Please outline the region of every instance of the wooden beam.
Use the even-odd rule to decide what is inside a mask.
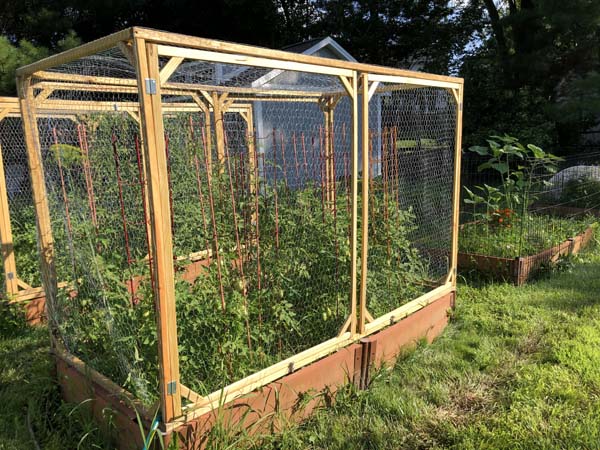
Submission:
[[[133,34],[149,41],[171,46],[180,46],[192,49],[197,49],[241,55],[266,58],[297,63],[313,64],[362,72],[369,72],[375,74],[410,77],[420,79],[427,79],[463,83],[462,79],[453,77],[379,66],[347,61],[270,49],[208,39],[161,31],[140,27],[133,27]]]
[[[453,93],[456,103],[455,148],[454,168],[453,199],[452,234],[450,273],[452,276],[452,285],[456,287],[458,257],[460,216],[460,201],[461,183],[460,179],[461,167],[462,145],[463,100],[464,98],[464,89],[462,86]]]
[[[461,87],[463,83],[457,79],[450,80],[446,79],[441,79],[437,76],[432,76],[428,78],[418,77],[413,74],[409,75],[393,75],[369,74],[369,78],[370,80],[384,83],[399,84],[415,86],[427,86],[444,88],[457,89]]]
[[[7,117],[13,112],[12,109],[9,108],[5,108],[0,110],[0,121]]]
[[[22,121],[28,160],[34,206],[36,214],[36,222],[38,234],[38,242],[40,254],[40,273],[46,297],[46,307],[51,337],[55,337],[56,328],[51,312],[52,303],[56,301],[58,288],[54,258],[54,246],[48,197],[46,189],[44,170],[40,143],[34,94],[30,78],[17,77],[17,84],[21,113],[24,120]],[[51,345],[55,345],[54,338]]]
[[[39,81],[33,85],[35,89],[41,88],[42,89],[50,88],[54,90],[65,91],[101,92],[118,93],[133,94],[137,94],[138,92],[137,84],[133,85],[119,85],[97,84],[87,84],[82,82],[70,81]],[[175,90],[166,89],[162,89],[162,94],[179,95],[189,95],[192,93],[177,89]],[[92,105],[95,101],[93,100],[87,100]],[[39,95],[35,99],[39,99]]]
[[[151,220],[154,290],[157,315],[157,326],[159,347],[160,391],[162,418],[166,424],[181,415],[181,399],[175,303],[175,286],[173,260],[173,246],[169,203],[168,174],[166,157],[160,83],[155,82],[155,92],[147,91],[145,79],[159,80],[158,52],[155,44],[146,44],[144,40],[136,39],[133,44],[136,56],[138,83],[140,90],[140,102],[145,145],[143,147],[148,180],[149,215]]]
[[[361,272],[359,317],[358,332],[362,335],[365,331],[366,314],[367,304],[367,269],[368,250],[369,194],[369,75],[364,73],[361,76],[361,95],[362,107],[361,112],[362,124],[362,213],[361,234],[362,238],[361,247]]]
[[[201,95],[203,96],[208,103],[208,104],[212,106],[213,104],[213,100],[211,95],[205,90],[200,90]]]
[[[45,88],[35,96],[35,101],[38,103],[42,102],[48,98],[54,91],[54,89],[52,88]]]
[[[343,93],[344,92],[332,92],[310,91],[291,90],[267,88],[259,88],[232,86],[222,86],[206,84],[172,82],[168,82],[163,85],[163,88],[188,90],[189,91],[193,90],[203,92],[223,92],[239,94],[246,94],[250,96],[256,96],[254,99],[258,101],[262,100],[261,96],[265,96],[268,98],[278,96],[285,99],[286,98],[311,97],[318,98],[324,95],[331,95]]]
[[[181,393],[182,397],[193,403],[204,401],[204,397],[203,397],[191,389],[186,386],[182,384],[181,385]]]
[[[74,74],[63,72],[54,72],[41,70],[34,74],[35,79],[44,80],[61,81],[85,83],[92,85],[100,84],[98,85],[123,86],[137,86],[137,81],[132,78],[122,78],[99,76]]]
[[[127,114],[135,121],[139,124],[141,124],[141,120],[139,115],[138,112],[131,110],[127,110]]]
[[[190,96],[194,102],[200,109],[203,113],[207,114],[211,113],[210,112],[209,108],[201,98],[195,93],[191,93]]]
[[[188,59],[205,61],[236,65],[274,69],[279,69],[287,71],[291,71],[329,75],[346,76],[352,76],[352,70],[314,64],[309,64],[293,61],[284,61],[256,56],[245,55],[241,54],[233,54],[187,48],[178,46],[158,45],[158,51],[161,56],[180,57]]]
[[[346,90],[346,91],[349,96],[353,96],[354,94],[352,83],[352,81],[351,81],[353,77],[339,76],[341,77],[339,77]]]
[[[184,58],[180,57],[171,57],[170,59],[160,72],[160,81],[161,85],[167,82],[170,77],[177,69],[183,61]]]
[[[32,289],[32,286],[28,284],[24,281],[19,278],[17,278],[17,283],[19,288],[22,289]]]
[[[368,100],[370,101],[375,93],[379,85],[379,82],[372,82],[368,92]]]
[[[136,65],[136,61],[132,43],[131,41],[121,41],[117,43],[117,47],[118,47],[129,62],[135,69]]]
[[[0,247],[0,255],[2,259],[4,273],[6,293],[11,296],[16,295],[19,290],[13,241],[12,230],[10,220],[10,214],[3,159],[2,152],[2,148],[0,145]],[[0,115],[7,110],[4,110],[0,111]]]
[[[16,76],[24,78],[35,74],[36,72],[45,70],[65,64],[87,56],[93,55],[106,50],[113,48],[121,41],[127,41],[131,39],[133,34],[133,28],[129,28],[101,38],[57,54],[48,57],[36,62],[17,69]]]

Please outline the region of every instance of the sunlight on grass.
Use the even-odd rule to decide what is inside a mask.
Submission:
[[[529,449],[597,448],[600,437],[600,303],[600,250],[596,248],[581,256],[564,271],[520,288],[505,284],[460,285],[457,308],[443,336],[430,346],[422,345],[404,355],[393,369],[378,371],[369,390],[361,392],[350,386],[343,388],[335,406],[320,411],[303,426],[290,425],[276,435],[248,437],[239,429],[232,437],[221,436],[214,442],[236,448],[287,449],[354,449],[443,448],[474,449],[478,448]],[[33,430],[43,449],[75,448],[83,435],[90,433],[80,448],[112,448],[84,414],[70,415],[73,406],[60,404],[58,391],[51,377],[51,367],[47,355],[45,330],[11,329],[0,341],[1,401],[6,407],[0,413],[0,449],[32,449],[31,435],[26,424],[27,410],[31,409]]]

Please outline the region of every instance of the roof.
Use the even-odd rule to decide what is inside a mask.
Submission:
[[[323,48],[327,48],[333,52],[339,59],[356,62],[356,59],[348,52],[336,41],[332,37],[328,36],[313,39],[289,45],[282,48],[282,50],[309,55],[313,55]]]
[[[317,38],[286,46],[281,50],[307,55],[312,55],[330,57],[326,55],[321,54],[323,49],[327,49],[337,57],[337,59],[354,62],[358,61],[331,37],[328,36],[323,38]],[[254,87],[263,85],[269,82],[282,73],[282,70],[274,69],[256,79],[252,84]]]

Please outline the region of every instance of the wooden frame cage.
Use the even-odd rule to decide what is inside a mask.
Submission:
[[[100,346],[89,333],[79,338],[72,321],[76,310],[83,329],[96,320],[106,323],[99,340],[113,336],[111,351],[123,377],[115,382],[137,394],[154,389],[165,432],[170,432],[212,410],[298,370],[424,309],[454,292],[456,279],[463,79],[341,61],[137,28],[131,28],[19,69],[17,74],[41,253],[41,268],[54,350],[63,363],[112,376],[84,345]],[[193,352],[202,345],[221,355],[215,370],[231,383],[194,382],[189,367],[203,359]],[[156,320],[154,328],[132,340],[123,332],[121,315],[128,317],[127,327],[136,332],[144,328],[138,320],[144,314]],[[156,379],[134,382],[141,361],[155,358]],[[76,117],[89,136],[89,144],[77,146],[83,129],[61,124],[65,115]],[[182,234],[193,229],[197,248],[183,246]],[[101,271],[110,263],[116,265],[122,279],[110,278]],[[127,301],[116,310],[114,294],[117,285]],[[241,349],[228,345],[227,337],[239,332]],[[114,247],[127,254],[115,262],[109,258]],[[192,308],[197,295],[204,295],[199,311]],[[236,363],[245,357],[253,362],[241,370]],[[202,207],[185,209],[193,196]],[[210,322],[210,307],[223,317]],[[326,251],[307,244],[312,236]],[[102,234],[117,221],[114,234]],[[52,124],[40,119],[57,114]],[[106,153],[95,157],[101,142]],[[182,179],[189,176],[191,181],[184,190]],[[210,285],[215,289],[207,293],[200,287]],[[111,201],[100,198],[110,191]],[[183,322],[194,318],[194,327]]]

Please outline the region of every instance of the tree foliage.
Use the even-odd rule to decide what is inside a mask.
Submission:
[[[567,6],[560,0],[217,0],[210,2],[186,0],[4,0],[0,6],[0,30],[3,36],[0,42],[0,94],[14,94],[14,67],[76,44],[77,40],[88,41],[132,25],[146,26],[175,32],[278,48],[293,43],[330,34],[359,61],[441,73],[459,74],[466,79],[465,116],[465,144],[479,144],[488,135],[508,132],[525,140],[554,148],[576,144],[582,131],[595,124],[600,113],[600,3],[596,0],[571,0]]]

